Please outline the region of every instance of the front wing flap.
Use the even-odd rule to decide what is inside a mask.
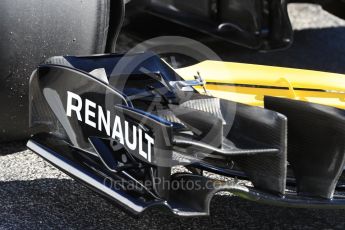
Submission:
[[[61,57],[49,60],[49,64],[42,65],[33,74],[30,81],[30,123],[34,134],[28,144],[30,149],[72,177],[134,214],[139,214],[152,207],[160,208],[181,216],[201,216],[209,214],[212,197],[220,191],[228,191],[245,199],[270,204],[294,207],[333,208],[345,208],[345,201],[339,192],[342,188],[342,175],[345,162],[345,144],[341,141],[344,137],[345,111],[333,107],[288,99],[265,97],[265,109],[199,94],[165,63],[152,53],[125,57],[128,65],[137,67],[133,73],[115,68],[122,55],[108,55],[92,57]],[[207,177],[204,171],[232,178],[228,181],[217,180]],[[245,179],[248,183],[238,182],[237,178]],[[176,169],[185,170],[176,174]],[[141,68],[146,69],[144,73],[139,72]],[[182,89],[174,86],[183,85]]]

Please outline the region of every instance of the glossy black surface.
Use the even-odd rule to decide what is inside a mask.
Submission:
[[[265,97],[265,107],[284,114],[288,119],[288,160],[293,170],[296,180],[298,191],[301,195],[312,196],[316,196],[326,198],[332,198],[334,193],[337,182],[344,169],[345,161],[345,143],[343,140],[345,136],[345,111],[337,108],[299,101],[285,99]]]
[[[194,0],[190,1],[176,0],[171,1],[167,0],[160,1],[154,0],[134,0],[128,6],[129,10],[134,9],[151,13],[158,16],[221,38],[249,48],[266,50],[269,49],[279,49],[288,47],[292,43],[293,37],[293,33],[289,18],[287,11],[287,1],[263,0],[222,0],[218,1],[212,0]]]
[[[311,134],[303,128],[301,139],[296,130],[306,124],[313,125],[322,132],[327,131],[329,127],[322,126],[317,117],[327,112],[334,116],[334,127],[341,127],[343,110],[336,110],[337,114],[331,112],[332,108],[300,102],[266,98],[266,107],[272,110],[249,106],[197,93],[189,84],[198,84],[198,82],[184,82],[167,64],[152,53],[133,55],[107,55],[84,57],[55,57],[50,59],[33,73],[30,83],[30,124],[34,133],[28,147],[47,160],[70,175],[131,212],[138,214],[150,207],[157,206],[182,216],[200,216],[209,214],[209,205],[215,193],[226,190],[250,200],[277,205],[303,207],[328,207],[344,208],[344,200],[338,198],[332,202],[334,189],[343,168],[344,154],[341,150],[342,144],[319,139],[316,132]],[[248,179],[255,187],[247,187],[233,183],[227,183],[202,177],[203,170],[231,177],[243,177]],[[295,173],[298,193],[286,190],[288,161]],[[213,183],[211,187],[187,190],[182,188],[173,189],[165,184],[187,182],[205,185]],[[171,174],[173,166],[186,166],[193,174]],[[296,117],[287,112],[296,108],[303,117]],[[303,154],[290,147],[300,142]],[[316,176],[310,180],[317,183],[312,184],[307,176],[317,171]],[[318,140],[316,150],[309,140]],[[294,179],[293,175],[289,175],[289,186]],[[304,116],[311,117],[307,123]],[[127,186],[136,185],[134,189]]]

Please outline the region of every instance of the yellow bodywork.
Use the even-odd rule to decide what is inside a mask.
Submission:
[[[263,106],[263,99],[265,95],[279,97],[283,97],[317,103],[345,109],[345,75],[324,72],[296,69],[256,65],[214,61],[205,61],[198,64],[185,68],[177,69],[178,74],[186,80],[193,80],[198,71],[201,76],[206,82],[206,90],[213,96],[256,106]],[[200,87],[196,87],[201,92],[205,91]]]

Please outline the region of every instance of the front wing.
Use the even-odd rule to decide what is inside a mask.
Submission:
[[[202,216],[210,214],[210,202],[216,193],[226,191],[245,199],[267,204],[292,207],[329,208],[345,208],[345,200],[341,193],[343,186],[343,172],[345,161],[345,112],[337,108],[297,100],[269,97],[264,98],[265,109],[197,93],[193,88],[198,82],[186,82],[164,62],[151,53],[127,56],[111,55],[84,57],[57,57],[40,66],[33,74],[30,81],[30,123],[34,134],[28,144],[29,148],[61,170],[130,212],[139,214],[152,207],[170,211],[179,216]],[[221,175],[232,180],[211,179],[205,172]],[[133,69],[118,68],[124,61]],[[176,173],[176,168],[185,170]]]

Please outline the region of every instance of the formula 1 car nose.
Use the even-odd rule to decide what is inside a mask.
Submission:
[[[264,203],[297,207],[324,207],[345,208],[345,200],[336,193],[340,189],[345,161],[344,135],[345,111],[333,107],[288,99],[265,97],[265,108],[251,106],[197,92],[194,87],[206,84],[200,77],[185,82],[172,68],[153,53],[145,53],[133,55],[103,55],[84,57],[55,57],[48,60],[33,73],[30,82],[30,123],[34,133],[27,147],[60,169],[131,212],[138,214],[153,206],[169,210],[177,215],[188,216],[208,215],[212,196],[220,191],[229,191],[243,198]],[[227,181],[214,180],[204,175],[203,170],[233,178],[243,178],[252,183],[246,185],[238,183],[237,180]],[[189,169],[184,173],[173,173],[175,167]],[[193,187],[185,188],[185,183],[191,183]],[[173,183],[178,184],[177,188],[171,187]]]

